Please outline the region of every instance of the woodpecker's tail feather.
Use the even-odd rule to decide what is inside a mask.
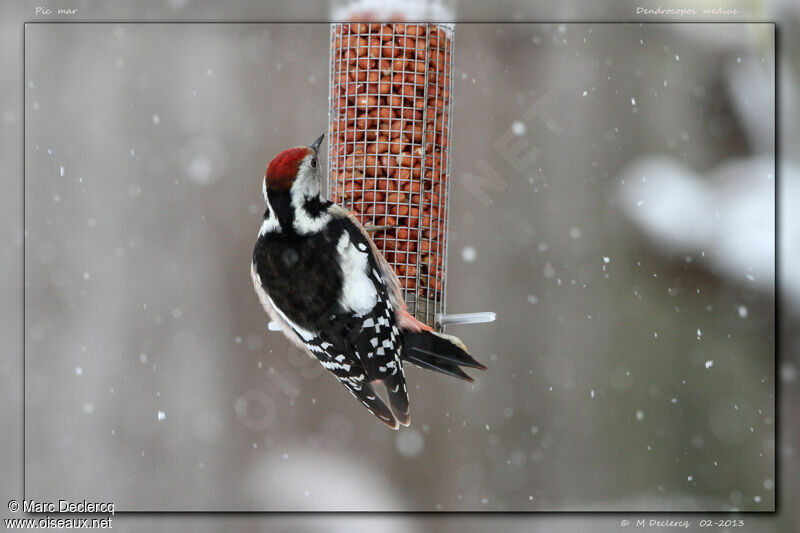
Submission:
[[[344,380],[340,380],[351,393],[366,407],[377,417],[389,427],[393,429],[398,429],[398,423],[392,412],[389,408],[377,394],[371,384],[366,382],[354,383]]]
[[[384,384],[388,395],[389,402],[395,417],[397,418],[398,423],[404,426],[408,426],[410,422],[409,405],[409,400],[402,364],[400,364],[398,370],[395,374],[383,379]]]
[[[402,358],[407,361],[423,368],[432,370],[472,382],[472,378],[463,371],[461,367],[476,368],[484,371],[486,367],[472,357],[467,351],[463,343],[456,337],[430,331],[422,331],[416,332],[407,330],[403,332],[402,345]]]

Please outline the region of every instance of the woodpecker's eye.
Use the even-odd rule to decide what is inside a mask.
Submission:
[[[310,163],[312,168],[316,168],[317,166],[317,161],[316,157],[313,157]]]

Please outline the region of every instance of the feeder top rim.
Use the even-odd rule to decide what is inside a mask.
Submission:
[[[356,0],[340,6],[332,6],[331,11],[331,19],[334,23],[341,22],[366,22],[365,17],[375,22],[393,20],[397,22],[424,22],[445,21],[454,20],[454,10],[447,6],[440,0],[405,0],[400,2],[389,0]],[[397,20],[399,16],[402,20]]]

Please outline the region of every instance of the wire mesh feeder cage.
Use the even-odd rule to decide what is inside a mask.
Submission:
[[[328,189],[332,200],[348,208],[373,234],[374,241],[398,275],[409,311],[422,321],[441,331],[446,323],[487,321],[487,314],[449,315],[445,313],[450,172],[452,60],[453,25],[440,23],[355,22],[331,24],[330,62]]]

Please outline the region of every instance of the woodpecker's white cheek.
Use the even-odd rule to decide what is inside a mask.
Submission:
[[[313,156],[309,155],[300,163],[298,170],[297,177],[292,187],[292,191],[293,195],[298,195],[302,197],[309,197],[318,196],[320,192],[320,180],[315,169],[310,166],[310,161]]]
[[[352,310],[356,315],[361,316],[371,311],[375,306],[377,299],[377,293],[374,285],[369,278],[368,257],[367,253],[358,249],[350,240],[348,232],[344,231],[338,243],[337,247],[340,257],[340,263],[343,274],[343,289],[340,303],[346,309]]]

